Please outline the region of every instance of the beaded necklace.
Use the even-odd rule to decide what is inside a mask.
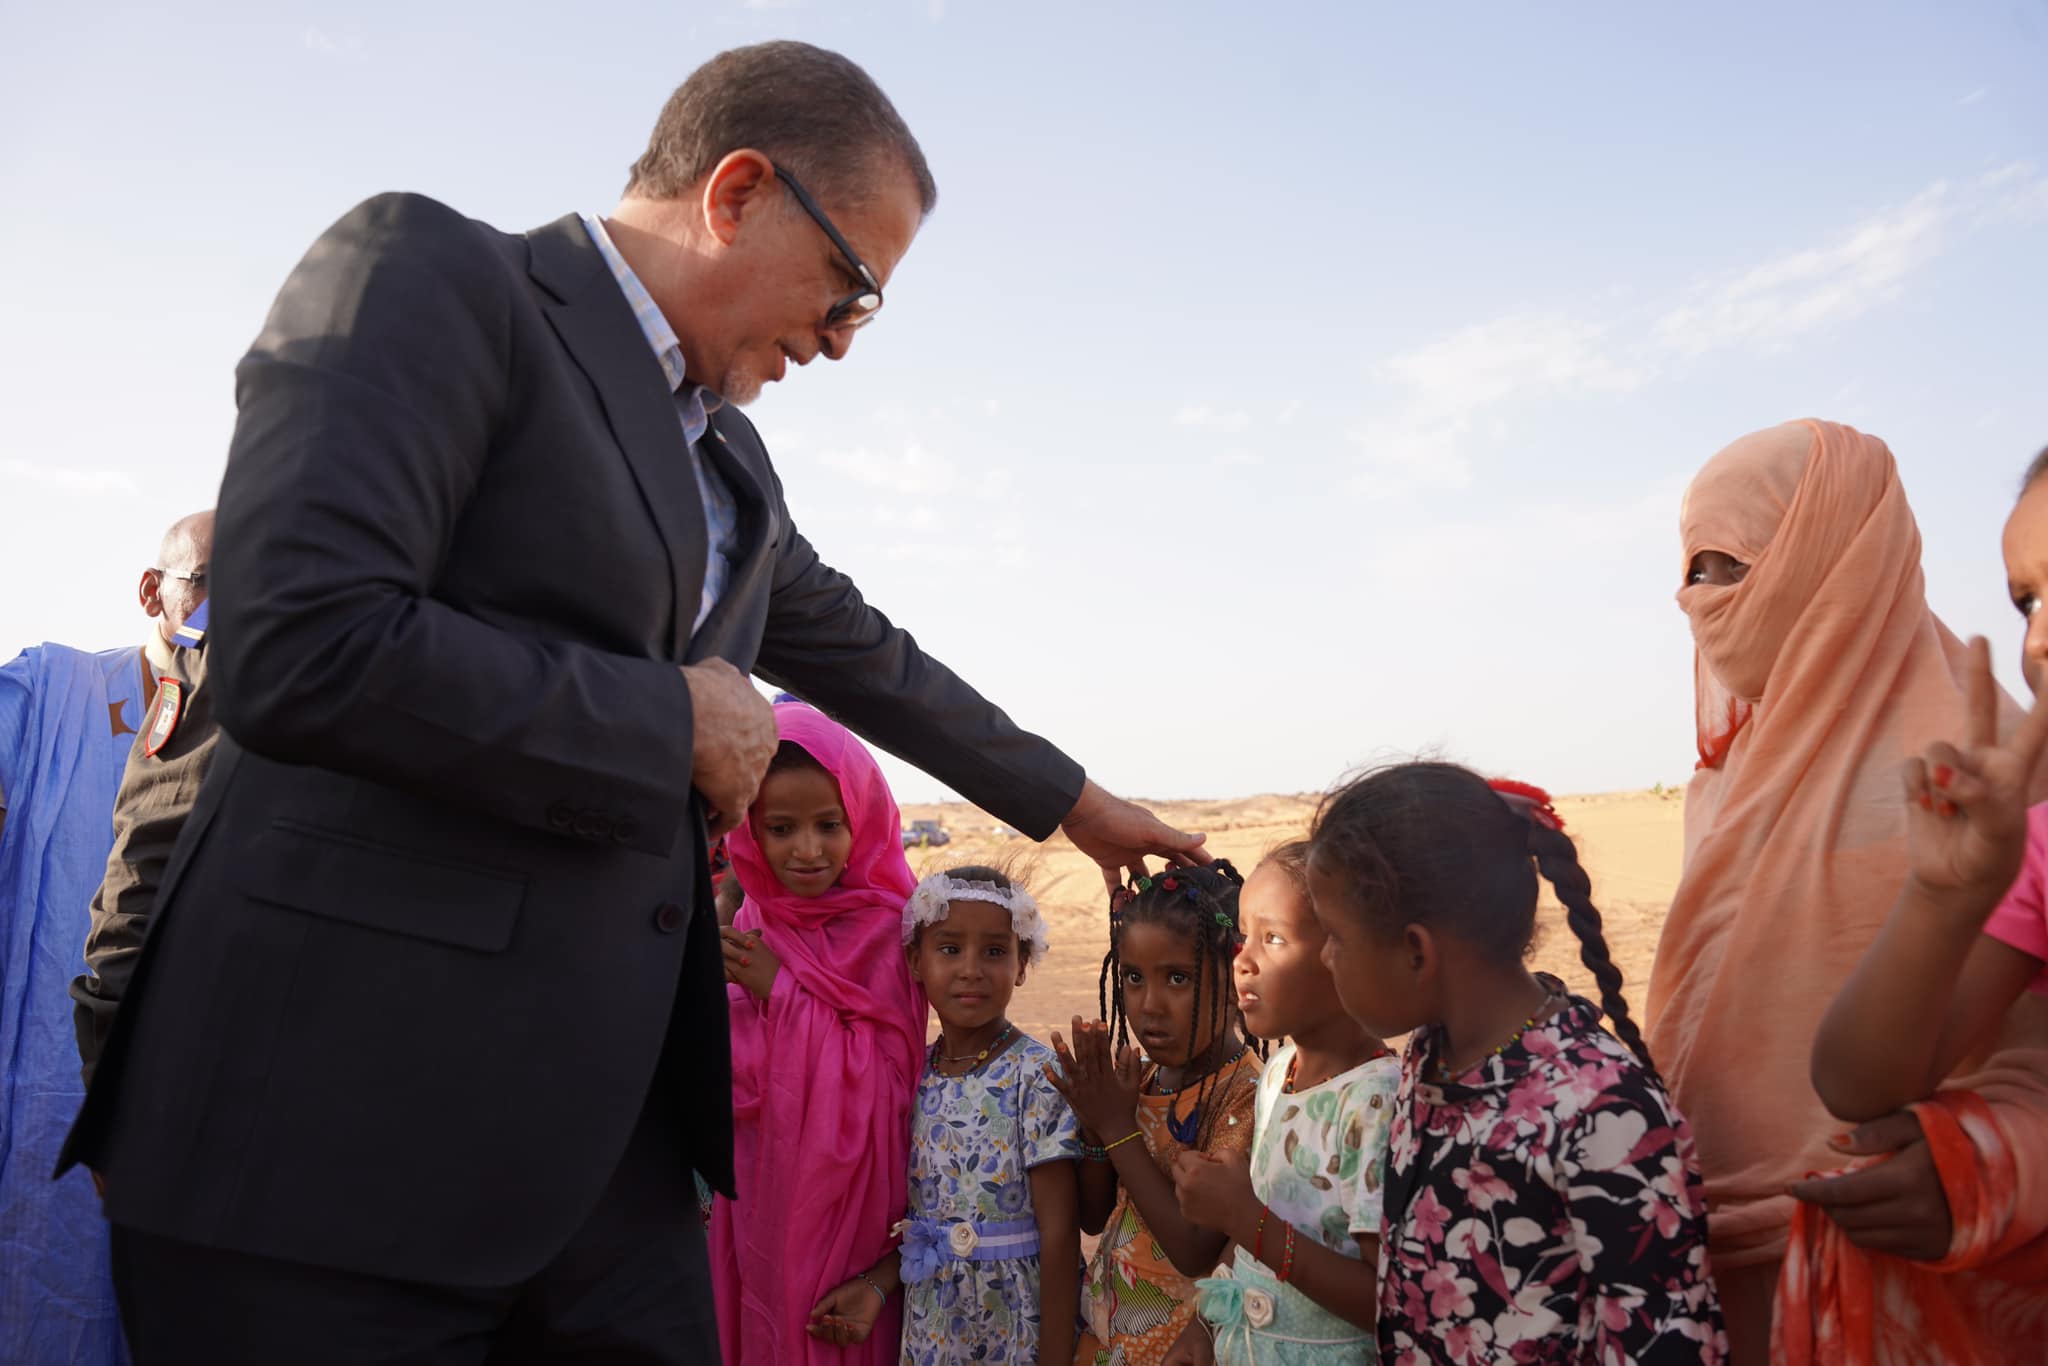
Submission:
[[[1013,1032],[1013,1026],[1006,1020],[1003,1028],[989,1043],[977,1053],[952,1056],[940,1054],[940,1049],[943,1039],[935,1040],[931,1047],[931,1058],[934,1063],[953,1064],[972,1062],[978,1069]]]
[[[1444,1059],[1440,1056],[1435,1065],[1438,1080],[1442,1083],[1449,1083],[1456,1077],[1483,1065],[1488,1059],[1499,1056],[1516,1043],[1563,999],[1558,993],[1548,991],[1535,1012],[1527,1019],[1505,1040],[1476,1062],[1455,1072],[1451,1071]]]
[[[1181,1081],[1170,1087],[1162,1087],[1159,1078],[1160,1069],[1156,1067],[1149,1081],[1149,1094],[1162,1097],[1171,1097],[1192,1082],[1199,1082],[1205,1076],[1220,1073],[1234,1064],[1245,1055],[1250,1045],[1242,1042],[1236,1053],[1219,1063],[1208,1072],[1192,1078],[1184,1076]]]

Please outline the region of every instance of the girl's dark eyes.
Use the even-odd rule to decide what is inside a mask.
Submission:
[[[1274,945],[1283,945],[1286,941],[1276,933],[1269,932],[1262,937],[1264,942]]]
[[[1134,970],[1126,970],[1124,974],[1124,981],[1127,986],[1135,986],[1142,985],[1142,975]]]
[[[986,951],[988,956],[996,958],[1006,957],[1008,953],[1007,947],[999,945],[995,945],[989,947]]]
[[[2015,607],[2024,618],[2031,619],[2040,606],[2040,600],[2032,594],[2021,594],[2013,596],[2013,603]]]
[[[1169,973],[1168,980],[1170,985],[1179,986],[1186,986],[1193,980],[1188,974],[1177,972]]]

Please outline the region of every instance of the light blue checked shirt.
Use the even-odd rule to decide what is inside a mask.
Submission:
[[[691,633],[701,627],[724,591],[738,546],[738,511],[730,490],[698,447],[708,431],[708,410],[722,402],[718,395],[685,380],[685,360],[674,331],[646,289],[615,246],[599,218],[586,213],[578,215],[633,310],[635,316],[668,381],[692,460],[703,506],[707,533],[707,556],[703,589]]]

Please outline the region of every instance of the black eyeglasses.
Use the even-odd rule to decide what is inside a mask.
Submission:
[[[855,292],[836,302],[826,314],[827,327],[862,327],[871,321],[882,305],[883,298],[878,278],[853,250],[841,233],[792,174],[778,165],[774,173],[788,188],[798,203],[827,236],[845,258],[856,276],[866,282],[867,288]]]

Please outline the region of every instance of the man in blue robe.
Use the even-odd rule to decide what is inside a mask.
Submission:
[[[204,600],[214,515],[209,511],[182,519],[167,532],[158,559],[140,578],[139,601],[153,621],[142,645],[91,653],[51,643],[27,649],[0,669],[0,1362],[59,1362],[103,1366],[126,1361],[108,1262],[108,1235],[88,1173],[76,1170],[54,1184],[48,1177],[83,1096],[68,987],[82,966],[90,910],[113,840],[112,811],[122,771],[144,725],[159,676],[170,662],[175,632]]]

